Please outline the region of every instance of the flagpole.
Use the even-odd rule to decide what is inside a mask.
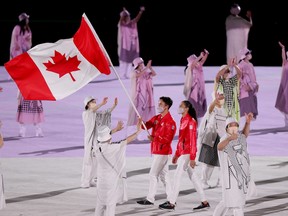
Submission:
[[[118,73],[114,67],[110,58],[97,34],[95,30],[93,31],[95,32],[93,32],[96,38],[96,39],[101,47],[102,51],[104,52],[107,59],[109,63],[117,77],[129,100],[138,117],[141,117],[131,98],[130,95],[125,87],[125,86],[122,81]],[[150,137],[150,134],[144,122],[142,120],[142,124],[143,126],[147,132]],[[87,16],[86,18],[88,19]]]

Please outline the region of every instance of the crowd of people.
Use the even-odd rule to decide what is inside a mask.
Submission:
[[[151,153],[153,158],[149,174],[149,187],[145,199],[139,200],[135,203],[144,206],[154,205],[158,182],[160,179],[165,187],[167,201],[159,205],[160,210],[176,210],[176,203],[184,173],[187,172],[190,179],[199,195],[200,205],[194,207],[193,211],[210,208],[210,204],[205,194],[205,189],[211,187],[209,182],[214,169],[220,169],[217,185],[222,186],[222,198],[214,209],[213,216],[224,216],[229,210],[233,210],[233,214],[239,216],[244,215],[244,208],[247,198],[256,195],[257,191],[253,178],[247,145],[251,122],[257,120],[258,112],[257,94],[259,89],[254,66],[250,61],[252,57],[252,51],[247,48],[247,39],[249,30],[252,25],[251,13],[246,14],[250,21],[244,20],[238,16],[240,9],[240,5],[232,5],[231,14],[227,19],[227,62],[220,67],[215,78],[213,92],[210,92],[214,100],[208,105],[203,67],[210,53],[205,48],[198,56],[194,53],[187,58],[188,63],[184,71],[185,77],[183,91],[185,98],[178,106],[178,114],[182,116],[178,126],[170,112],[173,102],[169,96],[162,95],[155,104],[153,77],[157,75],[152,66],[152,59],[145,64],[140,54],[137,24],[146,8],[142,7],[135,18],[131,19],[130,14],[126,8],[121,11],[118,26],[118,48],[120,77],[124,79],[131,79],[131,98],[133,103],[129,108],[127,125],[137,129],[124,139],[112,143],[112,135],[124,128],[124,123],[120,120],[115,128],[111,129],[112,113],[119,102],[115,97],[113,107],[103,110],[99,109],[107,104],[108,96],[98,104],[94,96],[84,97],[84,110],[82,114],[82,118],[85,131],[84,136],[84,152],[81,181],[81,188],[96,187],[97,197],[95,216],[115,215],[117,204],[128,201],[125,168],[126,146],[143,133],[151,144]],[[44,136],[40,125],[44,120],[42,101],[26,101],[18,90],[18,104],[16,121],[20,124],[19,136],[26,137],[26,124],[34,124],[36,129],[36,136]],[[10,55],[11,59],[30,49],[32,45],[32,34],[29,24],[29,15],[22,12],[19,16],[19,22],[12,31]],[[284,116],[285,126],[288,127],[288,64],[285,46],[280,41],[282,60],[282,75],[275,106]],[[3,178],[0,174],[0,210],[6,206],[3,188]],[[168,166],[170,162],[177,165],[172,184],[170,179]],[[176,152],[172,152],[172,142],[178,132]],[[201,165],[201,177],[195,171],[197,164]],[[244,34],[239,36],[239,29],[235,32],[235,26],[243,28]],[[0,132],[0,149],[4,143],[3,137]],[[241,130],[241,117],[245,123]],[[173,154],[172,162],[168,159]],[[245,41],[239,44],[240,39]],[[237,33],[237,37],[232,36]]]

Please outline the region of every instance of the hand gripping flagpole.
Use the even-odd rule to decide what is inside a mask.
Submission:
[[[98,36],[96,32],[97,31],[92,32],[94,33],[95,37],[101,48],[101,49],[104,53],[109,63],[117,77],[129,100],[138,117],[140,118],[141,117],[131,98],[121,79],[118,73],[114,67],[110,58]],[[147,132],[150,137],[150,134],[144,122],[142,120],[142,124],[143,126]]]

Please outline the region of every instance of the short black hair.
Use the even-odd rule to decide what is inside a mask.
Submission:
[[[168,109],[170,109],[170,108],[173,104],[173,100],[169,97],[163,96],[158,99],[162,100],[167,106],[168,104]]]

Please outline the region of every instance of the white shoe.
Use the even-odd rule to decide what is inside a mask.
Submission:
[[[44,136],[43,133],[42,129],[38,127],[37,129],[36,127],[36,137],[43,137]]]
[[[209,189],[211,186],[207,183],[202,183],[202,186],[203,190]]]
[[[19,134],[20,137],[25,137],[26,135],[26,130],[25,126],[21,125],[20,127]]]
[[[97,185],[97,178],[95,178],[91,180],[90,183],[90,187],[96,187]]]
[[[221,185],[220,178],[218,178],[216,185],[216,187],[220,187]]]

